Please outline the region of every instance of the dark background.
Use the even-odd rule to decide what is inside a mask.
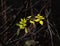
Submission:
[[[19,9],[23,5],[25,6],[24,4],[25,0],[6,0],[6,5],[8,8],[9,6],[13,6],[10,9],[7,10],[7,19],[9,19],[12,18],[12,20],[9,21],[7,24],[7,28],[8,26],[11,28],[8,28],[7,32],[10,32],[7,35],[5,31],[2,35],[0,35],[0,41],[3,44],[3,46],[5,46],[5,43],[1,41],[3,41],[3,39],[7,36],[9,37],[5,41],[8,41],[9,38],[11,38],[11,36],[13,36],[17,29],[17,27],[13,25],[16,24],[19,21],[20,17],[24,17],[20,15],[24,15],[25,13],[22,13],[23,10],[24,10],[24,8],[22,9],[21,13],[17,15],[18,11],[21,10],[21,9]],[[52,11],[51,11],[51,16],[55,24],[56,28],[60,36],[60,7],[59,7],[60,6],[60,3],[59,0],[53,0],[51,2],[52,7],[51,7]],[[54,37],[54,43],[55,45],[54,46],[60,46],[60,40],[58,38]],[[44,3],[44,1],[47,1],[47,0],[42,0],[42,2],[40,2],[37,6],[35,6],[37,8],[38,11],[41,7],[39,6],[40,5],[40,3],[43,4]],[[2,23],[4,22],[2,21],[3,16],[0,17],[0,25],[3,25]],[[0,28],[0,32],[3,32],[6,28],[3,27],[2,29]],[[42,41],[44,41],[44,38],[41,36],[42,38],[39,38],[37,40],[41,39]],[[12,41],[13,40],[19,37],[13,37]],[[2,7],[0,7],[0,12],[2,12]],[[12,46],[14,46],[15,43],[12,44],[10,44],[10,46],[12,45]],[[33,0],[33,3],[36,2],[37,0]],[[16,17],[18,17],[14,20],[15,15],[17,15]],[[43,43],[44,45],[43,46],[46,45],[47,46],[48,45]],[[23,41],[21,40],[21,42],[23,42],[24,40]],[[5,37],[4,35],[6,35]],[[8,44],[7,46],[9,46]],[[20,45],[23,46],[23,45]],[[23,35],[23,33],[22,34]],[[9,34],[11,34],[9,35]],[[0,3],[1,4],[1,3]],[[41,5],[42,6],[42,5]],[[29,14],[29,13],[28,14]],[[11,24],[11,25],[10,24]],[[38,35],[39,35],[39,34]],[[18,43],[17,43],[18,44]],[[22,44],[22,43],[21,43]]]
[[[60,2],[59,0],[53,0],[52,3],[52,14],[54,21],[56,25],[56,27],[58,30],[59,32],[60,30],[60,4],[59,6]]]

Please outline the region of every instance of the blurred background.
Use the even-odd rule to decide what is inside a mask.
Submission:
[[[60,17],[59,8],[60,10],[59,5],[59,1],[53,0],[0,0],[0,46],[60,46],[60,36],[59,38],[60,32],[59,33],[60,30]],[[40,27],[38,23],[37,28],[37,29],[32,28],[32,30],[36,30],[35,32],[30,33],[25,35],[24,32],[25,31],[20,31],[19,37],[18,35],[17,37],[16,33],[18,29],[17,25],[16,27],[16,22],[17,24],[20,20],[20,18],[22,18],[32,15],[36,16],[35,15],[39,13],[40,13],[45,17],[46,17],[45,12],[47,8],[48,12],[51,8],[51,13],[50,13],[48,18],[52,25],[52,28],[51,29],[53,30],[53,34],[51,38],[49,31],[46,29],[49,27],[46,26],[47,24],[43,26],[42,32],[40,29],[40,31],[36,31],[38,30],[39,30]],[[29,27],[29,22],[28,25],[29,29],[30,28],[32,27]],[[46,30],[48,31],[43,31]],[[54,39],[51,39],[52,38]]]

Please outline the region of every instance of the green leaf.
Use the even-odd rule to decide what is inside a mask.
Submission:
[[[34,25],[35,23],[35,22],[30,20],[30,23]]]
[[[38,22],[39,22],[40,19],[36,19],[33,21]]]
[[[18,26],[21,24],[16,24]]]
[[[28,31],[26,27],[25,29],[25,33],[28,33]]]
[[[23,29],[26,28],[22,25],[18,26],[21,28],[19,29]]]
[[[29,19],[33,16],[29,16],[27,18]]]
[[[39,21],[40,24],[43,25],[43,21]]]

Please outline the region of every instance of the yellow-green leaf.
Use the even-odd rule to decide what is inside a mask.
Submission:
[[[33,16],[29,16],[27,18],[29,19]]]
[[[39,14],[37,14],[37,16],[42,16]]]
[[[43,25],[43,21],[39,21],[40,24]]]
[[[44,17],[39,14],[38,13],[37,16],[34,17],[41,20],[42,19],[46,19]]]
[[[24,23],[20,21],[19,23],[22,24]]]
[[[21,28],[19,29],[24,29],[24,26],[22,25],[18,26]]]
[[[25,33],[28,33],[28,31],[26,27],[25,29]]]
[[[39,18],[39,16],[35,16],[35,18]]]
[[[24,24],[25,23],[28,21],[24,18],[23,22],[24,20]]]
[[[22,17],[21,20],[22,21],[23,21]]]
[[[21,24],[16,24],[18,26]]]
[[[27,24],[23,24],[24,27],[28,25]]]
[[[40,19],[36,19],[33,21],[38,22],[39,22]]]
[[[40,14],[36,14],[38,15],[34,17],[36,18],[39,18],[40,16]]]
[[[30,20],[30,23],[34,25],[35,23],[35,22]]]
[[[38,17],[41,19],[46,19],[42,16]]]

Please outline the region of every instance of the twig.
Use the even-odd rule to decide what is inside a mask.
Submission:
[[[32,8],[40,2],[40,0],[38,1],[30,7],[27,9],[23,10],[23,12],[25,12],[31,8]]]
[[[51,38],[51,42],[52,46],[53,46],[53,43],[52,32],[51,28],[49,24],[49,20],[47,18],[47,23],[48,29],[50,33]],[[50,10],[49,12],[47,11],[44,13],[46,14],[46,18],[49,17],[49,16],[51,12]],[[47,10],[47,9],[46,8],[46,10]]]

